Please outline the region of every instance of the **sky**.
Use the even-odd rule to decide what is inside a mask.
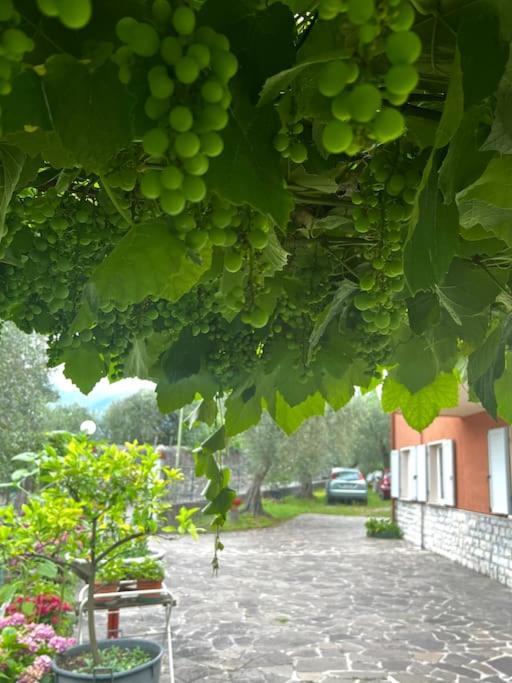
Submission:
[[[143,389],[154,389],[155,385],[150,381],[133,378],[127,378],[111,384],[104,378],[98,382],[92,391],[87,395],[82,394],[76,386],[68,379],[63,374],[63,365],[52,369],[49,373],[50,382],[59,395],[59,403],[65,405],[77,403],[86,407],[91,411],[102,412],[114,401],[125,398]]]

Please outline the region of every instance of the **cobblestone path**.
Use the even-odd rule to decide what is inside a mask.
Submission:
[[[165,543],[169,583],[179,603],[173,614],[176,683],[229,681],[239,683],[291,683],[295,681],[329,683],[337,681],[405,683],[440,681],[459,683],[512,681],[512,592],[505,587],[429,552],[418,550],[401,541],[373,540],[364,537],[364,519],[305,515],[276,528],[223,535],[226,548],[221,555],[221,571],[216,579],[210,573],[213,538],[205,535],[197,542],[187,538]],[[159,628],[160,616],[148,608],[123,617],[126,634],[134,629],[150,631]]]

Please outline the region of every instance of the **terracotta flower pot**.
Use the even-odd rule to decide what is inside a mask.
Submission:
[[[156,594],[161,591],[162,585],[162,580],[157,580],[137,579],[137,590],[153,590],[154,588]]]
[[[94,589],[95,595],[106,593],[112,593],[117,592],[119,587],[117,582],[113,582],[111,583],[95,583]],[[96,597],[96,602],[105,602],[109,600],[109,598],[100,598]]]

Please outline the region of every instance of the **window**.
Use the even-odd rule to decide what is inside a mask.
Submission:
[[[434,503],[442,503],[444,499],[443,480],[443,467],[442,446],[439,442],[438,444],[431,444],[427,446],[427,461],[428,483],[428,501]]]
[[[408,500],[416,500],[417,496],[416,485],[416,449],[414,447],[400,449],[399,473],[400,481],[399,497]]]
[[[497,514],[510,514],[512,510],[510,479],[510,453],[508,427],[503,427],[489,430],[488,435],[489,481],[490,511]]]
[[[391,452],[391,494],[392,498],[451,506],[455,506],[455,494],[454,441],[446,439],[442,441],[402,448]]]

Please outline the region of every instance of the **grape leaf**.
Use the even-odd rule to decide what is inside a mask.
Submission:
[[[502,156],[491,160],[482,174],[474,183],[457,194],[456,199],[459,210],[461,226],[468,228],[479,224],[485,229],[505,241],[508,245],[512,247],[512,191],[509,180],[512,169],[512,156]]]
[[[310,417],[317,415],[322,415],[325,411],[325,400],[318,392],[310,396],[300,403],[292,407],[287,402],[279,391],[276,391],[274,396],[269,400],[269,397],[265,398],[268,411],[278,426],[282,428],[285,433],[289,435],[299,428],[302,423]]]
[[[120,83],[115,65],[109,62],[91,72],[85,64],[67,55],[55,55],[48,60],[44,80],[44,89],[52,122],[65,148],[73,153],[77,164],[96,172],[101,172],[116,153],[133,140],[132,122],[133,101],[126,88]]]
[[[0,143],[0,238],[4,236],[5,232],[5,218],[8,207],[19,180],[26,158],[24,153],[10,144]]]
[[[458,379],[453,373],[440,373],[433,382],[416,393],[412,393],[405,387],[388,375],[384,382],[382,392],[382,407],[387,412],[400,410],[408,424],[414,429],[421,431],[427,427],[438,415],[443,408],[457,407],[458,401]]]
[[[432,326],[438,323],[440,318],[440,308],[438,298],[431,292],[420,292],[407,301],[408,317],[410,327],[415,334],[422,334]]]
[[[211,161],[208,177],[209,186],[212,190],[235,204],[248,204],[258,211],[271,217],[284,231],[294,204],[291,196],[286,190],[280,168],[279,156],[272,144],[272,140],[279,125],[272,107],[255,109],[246,102],[239,102],[224,133],[225,152]]]
[[[2,111],[2,126],[4,134],[26,131],[27,128],[48,131],[53,130],[42,86],[42,79],[32,70],[24,70],[13,79],[12,86],[12,92],[7,96],[0,97],[0,104]]]
[[[512,351],[507,351],[505,355],[505,364],[504,371],[501,376],[495,381],[494,388],[497,405],[497,412],[500,417],[508,422],[512,422],[512,401],[510,400],[512,395]]]
[[[489,134],[482,146],[482,150],[494,150],[504,154],[508,154],[512,153],[512,55],[510,55],[508,62],[497,92],[493,123]]]
[[[421,290],[425,290],[440,282],[446,273],[457,248],[459,223],[457,208],[454,204],[444,205],[438,187],[437,155],[426,166],[423,186],[420,190],[412,219],[404,254],[404,271],[411,293],[415,294]]]
[[[120,241],[111,253],[94,271],[90,282],[99,301],[113,301],[121,305],[128,305],[139,302],[150,296],[166,299],[175,302],[195,285],[211,265],[211,246],[203,248],[198,254],[199,258],[193,260],[188,256],[186,246],[173,235],[169,227],[163,223],[149,222],[135,225]]]
[[[63,360],[65,364],[64,371],[65,376],[72,381],[81,392],[85,394],[89,393],[106,372],[106,366],[105,362],[95,347],[91,345],[84,344],[77,349],[71,349],[63,355]]]
[[[312,352],[317,346],[331,321],[347,307],[349,298],[356,288],[356,285],[351,281],[345,279],[335,293],[331,301],[321,312],[318,316],[309,338],[309,348],[308,352],[310,360]]]
[[[499,278],[504,276],[498,272],[488,271],[481,266],[467,260],[456,258],[452,263],[448,272],[442,283],[437,289],[441,304],[446,308],[456,322],[461,324],[461,317],[474,315],[483,311],[495,300],[500,288]]]
[[[495,390],[495,381],[502,375],[505,368],[505,345],[504,340],[508,332],[500,325],[491,331],[481,346],[470,355],[468,361],[468,380],[471,391],[475,393],[488,413],[496,418],[498,411]]]
[[[260,419],[262,411],[262,401],[260,391],[256,383],[249,382],[236,389],[227,399],[225,405],[225,421],[226,431],[229,436],[233,436],[244,431],[258,423]]]

